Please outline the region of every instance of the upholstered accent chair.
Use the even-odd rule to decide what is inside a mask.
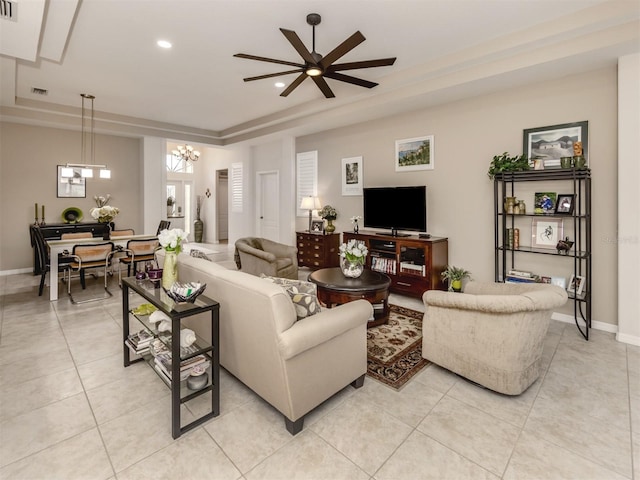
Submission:
[[[258,276],[262,274],[269,276],[294,279],[298,280],[297,248],[262,238],[252,237],[239,238],[235,243],[236,251],[236,262],[239,270]]]
[[[520,395],[540,376],[543,346],[553,310],[565,305],[568,294],[560,287],[538,283],[523,284],[468,282],[463,293],[446,292],[431,290],[424,293],[423,300],[425,305],[422,354],[424,358],[470,380],[497,392],[509,395]]]

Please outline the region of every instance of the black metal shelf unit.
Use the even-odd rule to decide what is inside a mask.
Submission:
[[[171,390],[172,428],[172,435],[174,439],[186,432],[219,415],[220,411],[219,341],[219,303],[203,295],[198,296],[194,303],[175,303],[161,288],[157,288],[149,281],[138,281],[133,277],[123,279],[122,286],[123,341],[124,367],[140,361],[146,361]],[[171,374],[169,379],[154,367],[154,357],[149,354],[132,360],[130,348],[125,344],[129,336],[129,325],[130,317],[135,318],[142,328],[165,344],[171,350]],[[181,320],[186,317],[208,312],[211,314],[211,336],[209,340],[197,337],[194,347],[187,353],[181,352],[180,341]],[[180,380],[180,371],[181,363],[197,355],[205,355],[209,360],[211,365],[207,371],[210,375],[210,379],[205,387],[196,391],[189,390],[186,386],[186,380]],[[145,299],[170,318],[172,327],[170,332],[159,332],[155,324],[149,322],[148,316],[135,315],[129,307],[129,289]],[[211,391],[211,410],[185,426],[181,426],[180,405]]]
[[[571,259],[573,264],[572,272],[574,276],[584,276],[586,285],[581,295],[569,294],[570,299],[573,303],[573,313],[575,324],[584,338],[588,341],[592,315],[591,297],[592,289],[591,186],[591,174],[589,169],[571,169],[549,168],[544,170],[535,170],[520,172],[505,172],[497,174],[494,178],[494,225],[495,261],[495,281],[505,281],[508,269],[516,269],[516,257],[521,254],[536,254],[549,255]],[[506,196],[516,196],[516,183],[536,181],[563,181],[571,184],[575,200],[573,212],[569,214],[517,214],[507,213],[504,208]],[[544,249],[531,246],[521,246],[514,248],[507,240],[507,229],[514,227],[517,218],[524,217],[536,218],[553,217],[551,216],[567,218],[572,222],[575,242],[571,250],[566,254],[562,254],[552,249]]]

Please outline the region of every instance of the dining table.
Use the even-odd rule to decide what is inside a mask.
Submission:
[[[58,299],[58,265],[59,255],[66,252],[73,253],[73,247],[77,245],[98,244],[108,242],[112,242],[115,247],[119,247],[126,248],[128,240],[137,239],[148,239],[157,238],[156,234],[136,234],[138,235],[114,236],[107,241],[99,237],[67,239],[61,240],[45,240],[49,248],[50,258],[50,269],[49,284],[50,301],[54,301]]]

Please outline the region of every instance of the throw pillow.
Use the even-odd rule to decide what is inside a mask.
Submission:
[[[191,249],[190,252],[190,256],[197,258],[200,258],[209,261],[213,261],[208,257],[207,257],[205,253],[199,250],[195,249]]]
[[[281,286],[288,294],[294,306],[298,320],[311,316],[321,311],[321,307],[316,295],[316,285],[310,282],[273,277],[267,276],[261,273],[261,278]]]

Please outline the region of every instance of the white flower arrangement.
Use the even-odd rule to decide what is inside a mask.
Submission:
[[[350,217],[350,220],[352,224],[357,224],[358,221],[362,219],[362,217],[358,215]]]
[[[119,208],[107,205],[105,205],[98,208],[92,208],[90,211],[91,216],[96,220],[101,223],[108,223],[112,222],[115,217],[119,212]]]
[[[165,229],[159,233],[158,238],[160,245],[167,251],[172,251],[181,252],[181,243],[187,239],[187,234],[181,229],[176,228],[171,230]]]
[[[349,261],[353,263],[364,264],[366,255],[368,254],[368,250],[364,242],[351,239],[346,243],[342,243],[339,248],[339,254],[341,258],[345,258]]]
[[[110,200],[111,196],[112,195],[108,194],[105,196],[94,196],[94,201],[95,201],[98,208],[106,206]]]

